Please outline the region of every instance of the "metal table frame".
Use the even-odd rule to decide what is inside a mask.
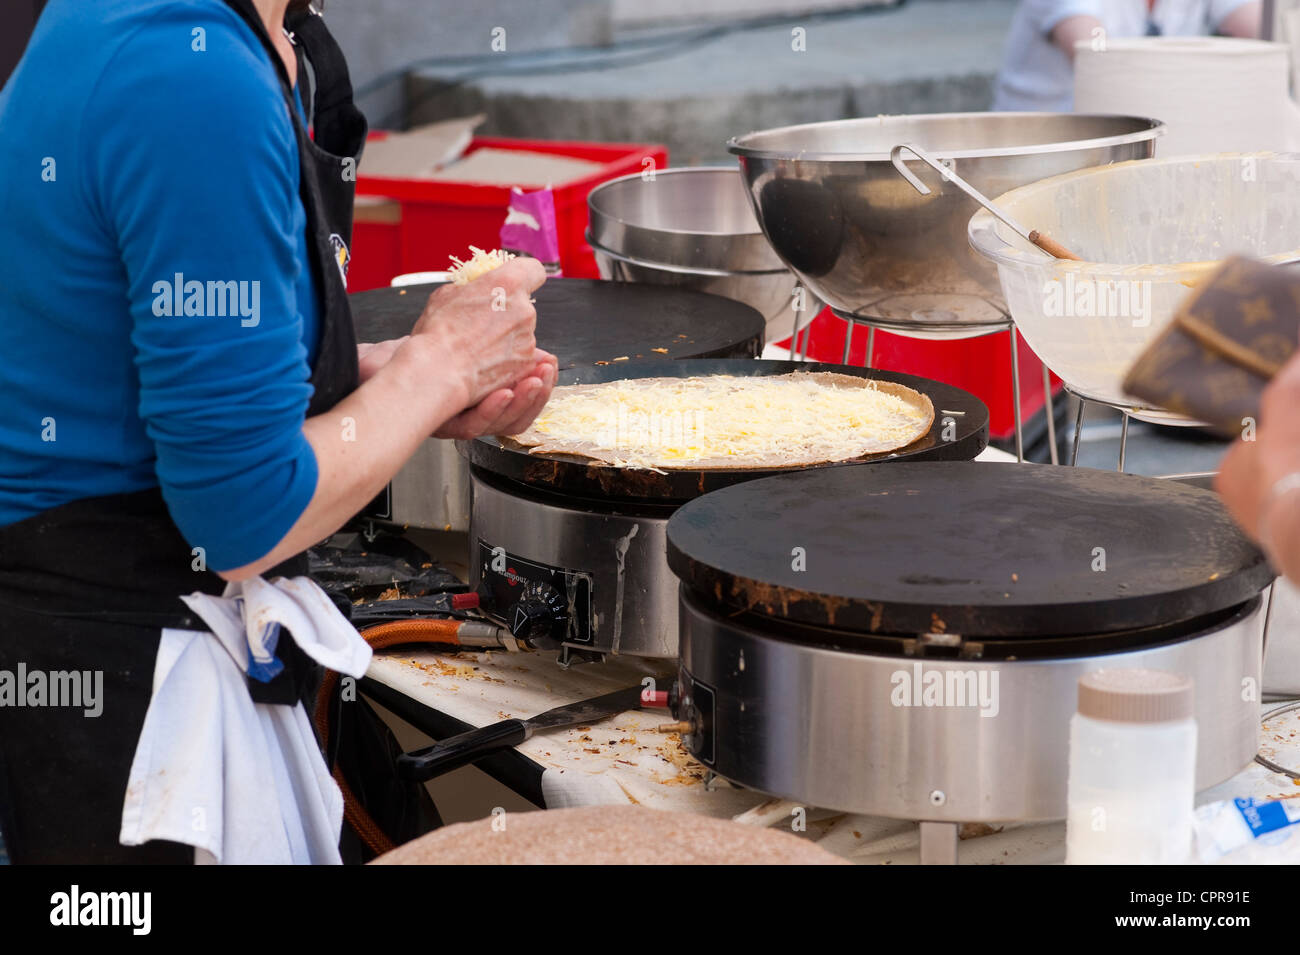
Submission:
[[[969,327],[972,334],[965,337],[976,338],[1008,331],[1011,351],[1011,379],[1016,453],[1017,461],[1024,463],[1023,421],[1018,352],[1018,335],[1014,321],[1007,317],[1002,322]],[[845,340],[841,364],[848,364],[856,324],[868,327],[868,338],[864,367],[873,368],[874,339],[877,328],[907,337],[923,337],[912,336],[892,323],[887,323],[833,309],[832,313],[846,322]],[[1042,368],[1045,409],[1051,464],[1059,464],[1050,370],[1044,361]]]
[[[1080,447],[1081,434],[1087,406],[1093,404],[1111,408],[1120,412],[1122,418],[1121,435],[1117,471],[1124,472],[1126,464],[1126,452],[1130,419],[1134,417],[1144,421],[1143,415],[1163,413],[1161,409],[1144,407],[1100,398],[1086,394],[1065,383],[1064,390],[1078,401],[1072,447],[1069,464],[1076,466]],[[1171,415],[1171,423],[1180,419]],[[1191,423],[1180,425],[1190,427],[1195,426]]]

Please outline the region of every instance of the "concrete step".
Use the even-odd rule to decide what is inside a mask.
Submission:
[[[610,65],[612,53],[583,54],[562,70],[511,74],[507,53],[496,72],[468,76],[444,69],[419,69],[407,77],[407,118],[412,124],[479,112],[488,114],[483,133],[534,138],[666,142],[674,165],[729,161],[724,144],[730,136],[761,128],[866,115],[987,110],[1015,0],[913,0],[903,6],[845,13],[807,14],[761,29],[733,31],[656,55],[627,52],[616,55],[637,58]],[[655,34],[645,29],[616,29],[614,41],[645,40]]]

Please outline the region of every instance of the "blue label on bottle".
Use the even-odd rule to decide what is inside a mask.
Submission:
[[[1281,803],[1276,801],[1257,801],[1251,798],[1238,798],[1233,801],[1255,838],[1286,827],[1293,822]]]

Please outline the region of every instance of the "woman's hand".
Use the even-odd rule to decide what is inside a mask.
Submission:
[[[430,374],[448,375],[465,394],[464,409],[476,406],[495,391],[512,387],[530,374],[537,364],[534,335],[536,316],[531,294],[545,282],[545,270],[539,261],[522,256],[463,286],[446,285],[433,293],[411,332],[410,341],[421,339],[439,359],[437,365],[430,368]]]
[[[360,383],[367,381],[384,366],[407,340],[409,336],[377,343],[357,343]]]
[[[546,280],[543,267],[534,259],[517,259],[465,286],[442,288],[432,296],[409,337],[357,349],[364,383],[329,411],[307,419],[302,431],[316,458],[318,470],[315,494],[295,523],[269,552],[251,563],[219,572],[227,580],[242,580],[261,573],[332,533],[376,495],[430,434],[456,437],[523,430],[545,403],[555,380],[555,359],[534,347],[535,314],[530,294]]]
[[[451,419],[436,431],[434,436],[441,438],[468,439],[489,434],[519,434],[531,424],[548,400],[555,383],[557,372],[557,358],[538,348],[535,353],[536,363],[530,373],[512,387],[494,391],[482,401]]]
[[[1264,545],[1276,569],[1294,581],[1300,582],[1300,487],[1286,488],[1293,479],[1289,475],[1300,474],[1300,355],[1296,355],[1265,390],[1261,403],[1260,420],[1253,440],[1241,440],[1234,444],[1222,461],[1216,487],[1234,518],[1247,534]]]

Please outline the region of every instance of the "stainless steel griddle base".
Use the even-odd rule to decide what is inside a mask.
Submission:
[[[561,501],[491,477],[471,467],[473,503],[470,531],[471,552],[476,553],[480,541],[505,550],[509,555],[587,575],[591,597],[591,642],[566,642],[570,647],[605,653],[617,653],[656,658],[675,658],[677,647],[677,580],[665,563],[666,525],[673,508],[599,505],[574,497]],[[481,561],[471,558],[471,586],[477,590],[482,580]]]
[[[1080,674],[1104,667],[1144,667],[1188,673],[1195,679],[1198,732],[1197,789],[1202,790],[1231,776],[1253,760],[1257,748],[1264,611],[1258,596],[1226,621],[1190,639],[1131,651],[1082,657],[1005,661],[874,655],[795,643],[715,614],[684,593],[680,606],[681,718],[697,720],[698,731],[686,737],[694,756],[721,776],[746,787],[823,808],[931,822],[985,822],[1063,819],[1066,808],[1069,721],[1076,708],[1076,684]],[[997,675],[997,715],[983,716],[979,706],[896,705],[896,692],[920,665],[922,679],[932,671],[990,685]]]

